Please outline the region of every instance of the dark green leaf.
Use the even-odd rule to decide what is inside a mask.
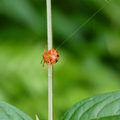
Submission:
[[[30,117],[18,109],[11,105],[2,101],[0,101],[0,120],[32,120]]]
[[[113,93],[108,93],[95,96],[84,100],[76,104],[72,107],[62,116],[61,120],[119,120],[120,118],[120,92],[111,92]]]

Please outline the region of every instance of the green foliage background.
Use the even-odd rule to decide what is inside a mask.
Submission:
[[[101,93],[119,90],[120,88],[120,19],[120,0],[112,0],[107,2],[104,0],[72,0],[60,1],[52,0],[52,8],[53,30],[53,37],[54,49],[61,45],[58,49],[60,56],[59,62],[54,66],[54,116],[55,120],[59,119],[65,111],[75,103],[87,97]],[[47,94],[47,66],[43,67],[40,63],[45,46],[47,44],[46,15],[46,1],[42,0],[0,0],[0,99],[9,103],[17,107],[26,113],[34,119],[35,119],[35,114],[39,115],[40,120],[47,120],[47,103],[48,99]],[[104,5],[106,6],[70,38],[68,37],[74,32],[97,11]],[[69,38],[63,45],[60,44]]]

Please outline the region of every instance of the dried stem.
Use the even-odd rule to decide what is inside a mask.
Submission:
[[[53,120],[53,69],[51,65],[49,68],[48,66],[48,120]],[[52,47],[52,25],[51,10],[51,0],[46,0],[47,4],[47,33],[48,45],[48,49],[51,49]]]

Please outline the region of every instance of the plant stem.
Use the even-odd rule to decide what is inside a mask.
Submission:
[[[53,69],[51,64],[50,68],[48,65],[48,120],[53,120]],[[51,10],[51,0],[46,0],[47,4],[47,32],[48,46],[48,50],[51,49],[52,49],[52,25]]]

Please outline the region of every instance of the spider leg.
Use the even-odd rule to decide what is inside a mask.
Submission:
[[[43,67],[44,67],[45,62],[43,58],[40,63],[42,64],[42,62],[43,62]],[[44,61],[44,62],[43,61]]]
[[[43,62],[43,66],[44,68],[45,61]]]
[[[42,64],[42,63],[44,59],[42,59],[40,63]]]

